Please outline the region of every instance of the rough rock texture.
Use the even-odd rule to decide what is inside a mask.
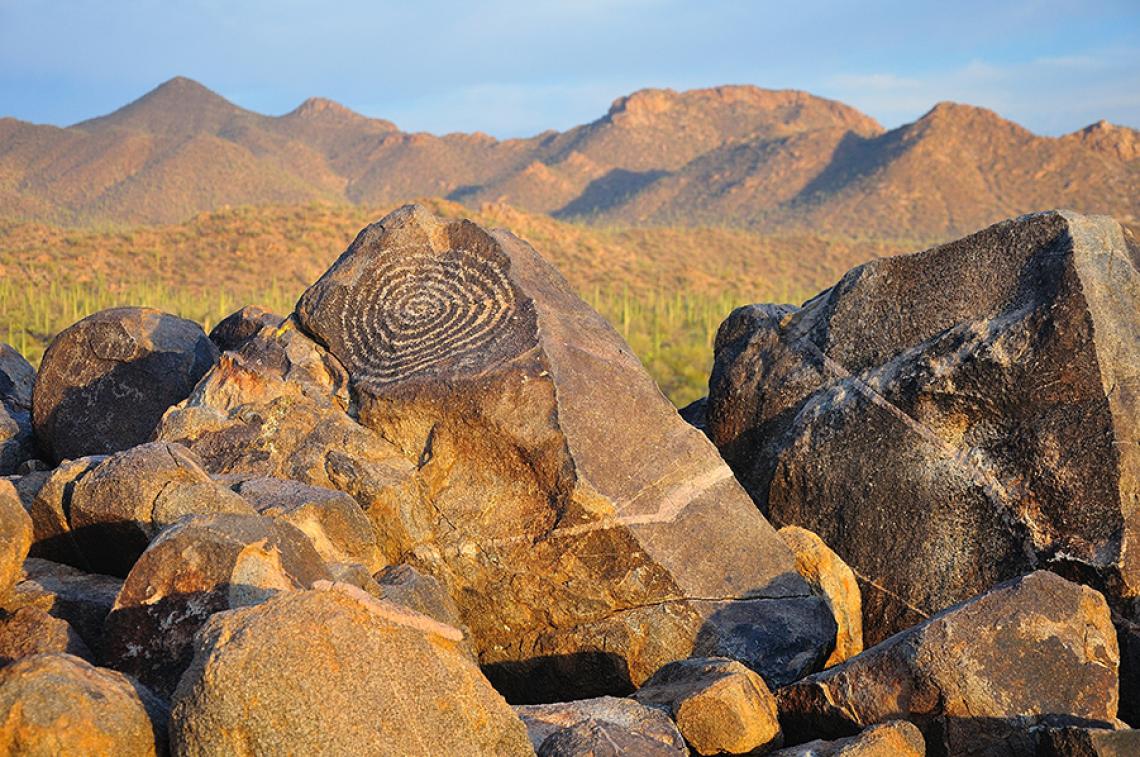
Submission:
[[[923,736],[917,727],[907,721],[896,720],[870,726],[855,736],[830,741],[818,740],[774,752],[770,757],[924,757],[926,752]]]
[[[316,550],[327,563],[359,563],[373,573],[383,567],[384,562],[369,521],[359,505],[351,496],[338,491],[275,478],[257,478],[244,481],[236,487],[237,493],[264,515],[283,520],[297,527],[310,539]]]
[[[21,354],[5,343],[0,343],[0,475],[9,475],[16,472],[21,464],[35,457],[38,453],[32,426],[32,394],[35,381],[35,370]]]
[[[9,614],[0,611],[0,667],[18,659],[41,653],[64,652],[94,662],[94,657],[84,641],[67,621],[54,617],[44,610],[35,606],[24,606]]]
[[[977,753],[1033,755],[1033,741],[1028,728],[1043,721],[1111,725],[1117,714],[1117,644],[1107,604],[1099,593],[1042,570],[1007,583],[897,635],[842,664],[779,690],[780,718],[790,742],[850,735],[873,723],[903,717],[917,724],[926,737],[927,749],[934,755]]]
[[[70,624],[91,651],[97,652],[101,649],[105,622],[122,584],[120,580],[109,576],[85,573],[70,566],[30,557],[23,565],[23,577],[8,595],[0,597],[0,610],[10,614],[26,607],[34,607]]]
[[[162,755],[166,753],[166,709],[162,702],[144,688],[120,673],[95,667],[72,655],[56,653],[27,657],[0,670],[0,753],[11,755],[79,755],[103,757]]]
[[[1140,277],[1115,220],[1050,211],[1006,221],[957,242],[916,254],[875,260],[848,273],[837,285],[797,309],[782,305],[738,309],[719,329],[708,407],[708,431],[735,472],[773,523],[800,525],[817,533],[862,579],[865,637],[869,645],[1006,579],[1043,567],[1096,587],[1125,615],[1140,591],[1140,443]]]
[[[360,504],[371,522],[386,563],[398,563],[408,541],[406,524],[427,517],[414,462],[403,458],[395,447],[345,414],[348,405],[347,376],[337,360],[300,332],[290,319],[275,329],[264,328],[237,351],[225,353],[188,400],[166,414],[157,433],[158,438],[183,443],[197,454],[211,473],[239,478],[274,477],[347,492]]]
[[[255,515],[217,515],[192,517],[167,529],[153,542],[131,570],[106,621],[104,656],[108,666],[132,675],[162,695],[170,695],[193,656],[193,636],[214,612],[255,604],[279,592],[309,587],[314,581],[330,579],[327,568],[304,535],[290,524]]]
[[[761,677],[738,662],[721,658],[694,658],[671,663],[658,670],[633,697],[643,704],[662,707],[670,713],[686,742],[700,755],[737,754],[766,751],[779,746],[782,742],[776,700]]]
[[[359,590],[339,584],[325,584],[321,589],[280,594],[261,605],[216,615],[197,637],[194,662],[181,681],[173,702],[171,728],[172,750],[179,755],[228,755],[238,753],[327,753],[391,755],[532,755],[525,727],[473,663],[454,646],[460,632],[405,608],[376,599]]]
[[[83,554],[96,571],[124,577],[150,542],[162,529],[188,514],[229,513],[252,514],[256,512],[251,505],[222,484],[214,481],[193,454],[180,445],[154,441],[112,455],[76,482],[71,499],[70,526]]]
[[[221,320],[209,334],[209,338],[221,353],[238,349],[264,327],[277,328],[285,318],[266,311],[256,306],[246,306]]]
[[[794,554],[797,571],[817,593],[825,599],[836,621],[837,631],[834,649],[825,662],[825,668],[837,664],[861,652],[863,647],[861,591],[854,572],[814,533],[796,526],[786,526],[777,532]]]
[[[602,697],[555,704],[520,706],[514,709],[525,725],[531,742],[540,757],[569,757],[573,755],[645,755],[649,757],[682,757],[688,754],[683,738],[670,718],[659,709],[647,707],[627,698]]]
[[[406,206],[364,230],[328,273],[304,294],[296,309],[296,320],[347,368],[360,422],[390,442],[415,466],[428,504],[386,529],[389,534],[403,529],[402,558],[436,577],[449,589],[473,635],[488,676],[514,701],[546,701],[628,691],[666,662],[696,653],[740,658],[776,682],[787,682],[817,667],[829,653],[834,631],[830,614],[795,571],[792,555],[753,506],[705,437],[680,419],[618,335],[527,245],[505,231],[487,232],[469,222],[442,223],[422,208]]]
[[[14,482],[33,523],[33,542],[29,552],[29,556],[66,564],[86,570],[91,568],[71,531],[70,519],[72,495],[77,482],[104,460],[107,456],[89,456],[63,462],[53,470],[31,473]]]
[[[0,480],[0,597],[4,594],[16,583],[20,576],[23,562],[27,555],[32,542],[33,533],[32,520],[25,510],[15,486],[9,480]]]
[[[1126,729],[1120,730],[1070,726],[1064,727],[1037,729],[1037,757],[1134,757],[1140,754],[1140,730]]]
[[[127,307],[101,311],[83,319],[57,335],[44,354],[34,389],[33,418],[35,433],[43,452],[57,462],[93,454],[107,454],[133,447],[148,440],[166,409],[188,396],[195,385],[216,359],[218,352],[197,323],[151,309]]]
[[[459,628],[464,634],[464,640],[461,647],[477,661],[477,655],[470,638],[470,631],[462,621],[458,607],[442,585],[434,577],[424,574],[407,564],[386,567],[374,575],[380,598],[405,606],[443,623]]]

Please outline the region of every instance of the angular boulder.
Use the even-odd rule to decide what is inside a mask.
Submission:
[[[434,577],[424,574],[407,564],[386,567],[374,575],[378,597],[405,606],[440,622],[456,627],[465,633],[461,648],[477,661],[477,655],[471,642],[470,631],[462,621],[459,609],[446,590]]]
[[[315,549],[327,563],[357,563],[374,572],[383,567],[383,559],[370,523],[360,506],[351,496],[339,491],[276,478],[255,478],[244,481],[235,487],[236,492],[262,515],[280,519],[295,526],[309,537]]]
[[[16,473],[21,464],[34,458],[38,453],[32,425],[32,398],[36,371],[20,353],[5,343],[0,343],[0,477]]]
[[[95,571],[124,577],[153,538],[163,529],[185,515],[219,513],[256,514],[255,508],[224,485],[214,481],[191,452],[180,445],[163,442],[151,442],[111,455],[76,482],[71,498],[70,527],[82,553]]]
[[[771,753],[771,757],[924,757],[926,753],[924,738],[918,728],[908,721],[895,720],[870,726],[857,735],[832,741],[817,740]]]
[[[706,438],[679,417],[617,333],[573,293],[565,280],[528,245],[505,231],[486,231],[469,222],[445,223],[418,206],[407,206],[364,230],[330,270],[302,296],[295,313],[298,323],[344,365],[350,379],[359,421],[395,446],[414,467],[429,505],[403,514],[387,531],[405,530],[404,559],[447,585],[472,633],[485,671],[513,702],[536,702],[628,692],[666,662],[696,653],[739,658],[778,684],[790,681],[822,664],[835,637],[830,613],[795,571],[793,556],[754,507]]]
[[[129,573],[107,618],[103,648],[106,665],[133,676],[163,696],[170,696],[193,656],[193,636],[215,612],[258,603],[279,592],[307,588],[317,581],[331,578],[326,567],[305,536],[290,524],[255,515],[194,516],[167,529],[149,546]]]
[[[45,352],[35,384],[32,415],[35,433],[42,450],[56,462],[84,456],[117,452],[148,441],[166,409],[187,397],[197,382],[217,358],[217,350],[198,324],[149,308],[125,307],[101,311],[85,318],[57,335]]]
[[[841,662],[861,652],[863,648],[861,591],[854,572],[813,532],[796,526],[785,526],[777,532],[795,556],[797,570],[805,580],[827,603],[837,624],[837,634],[834,648],[823,667],[828,667]]]
[[[866,643],[873,644],[1001,581],[1042,568],[1094,586],[1124,615],[1140,592],[1140,368],[1140,277],[1116,221],[1058,210],[1005,221],[961,240],[913,255],[879,259],[854,269],[803,307],[755,306],[736,310],[719,330],[707,412],[708,433],[763,511],[778,525],[796,524],[817,533],[861,578]]]
[[[283,317],[272,314],[256,306],[245,306],[220,321],[209,334],[209,338],[221,353],[238,349],[264,327],[275,328],[281,324]]]
[[[457,630],[344,585],[323,584],[320,589],[280,594],[261,605],[215,615],[196,639],[194,662],[182,679],[172,704],[171,734],[173,752],[183,755],[358,753],[405,755],[533,755],[524,725],[482,675],[477,666],[456,648]]]
[[[166,754],[167,711],[164,703],[136,682],[117,672],[96,667],[69,654],[54,653],[26,657],[0,670],[0,753],[11,755],[89,755],[93,757],[118,757],[122,755],[159,756]]]
[[[790,743],[853,735],[866,726],[900,717],[912,721],[923,731],[930,754],[1033,754],[1034,742],[1030,729],[1035,725],[1065,723],[1112,725],[1116,719],[1118,648],[1108,606],[1101,594],[1043,570],[1007,583],[897,635],[846,662],[777,691],[781,720]]]
[[[96,653],[101,649],[105,622],[123,582],[113,577],[86,573],[70,566],[30,557],[23,565],[23,577],[6,596],[0,596],[0,610],[9,614],[17,613],[23,608],[36,608],[55,618],[65,621],[74,629],[89,649]]]
[[[9,480],[0,480],[0,596],[6,593],[20,578],[23,563],[32,544],[33,532],[32,520],[25,510],[15,486]]]
[[[634,754],[649,757],[685,757],[688,753],[684,740],[669,716],[659,709],[647,707],[627,698],[602,697],[562,703],[519,706],[514,709],[525,725],[531,742],[539,757],[566,757]]]
[[[738,662],[722,658],[694,658],[670,663],[655,673],[633,696],[639,703],[660,707],[670,714],[685,740],[698,755],[761,753],[780,746],[782,741],[776,700],[761,677]]]

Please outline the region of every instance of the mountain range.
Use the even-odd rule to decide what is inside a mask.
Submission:
[[[617,100],[601,119],[562,132],[550,131],[525,139],[498,140],[482,133],[437,135],[405,132],[389,121],[365,117],[331,101],[314,97],[283,116],[267,116],[243,109],[191,79],[175,78],[115,112],[63,128],[0,117],[0,218],[71,225],[175,223],[224,206],[288,204],[315,201],[381,207],[421,197],[442,197],[474,207],[493,201],[564,219],[620,226],[737,226],[767,233],[800,232],[881,238],[938,239],[963,234],[1001,218],[1053,206],[1110,214],[1129,224],[1140,218],[1140,131],[1103,122],[1060,137],[1040,137],[986,109],[943,102],[914,122],[889,130],[851,106],[798,91],[729,86],[690,91],[642,90]]]

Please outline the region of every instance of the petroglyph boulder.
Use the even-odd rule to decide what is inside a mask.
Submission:
[[[505,231],[486,231],[469,222],[443,223],[418,206],[407,206],[364,230],[330,270],[301,297],[295,314],[300,326],[330,350],[348,372],[360,422],[396,446],[414,466],[431,505],[404,519],[406,560],[447,585],[470,629],[488,675],[511,699],[545,701],[628,691],[666,662],[696,654],[739,658],[779,685],[817,668],[830,652],[835,632],[830,613],[796,572],[792,554],[754,507],[706,438],[680,418],[621,339],[530,246]]]

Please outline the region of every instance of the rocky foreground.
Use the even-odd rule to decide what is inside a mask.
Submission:
[[[37,372],[7,345],[0,354],[0,752],[8,754],[777,755],[1140,755],[1140,641],[1140,257],[1112,220],[1057,212],[1017,218],[934,250],[862,265],[805,306],[757,305],[735,311],[719,331],[709,398],[677,415],[622,340],[530,246],[505,231],[442,221],[412,205],[365,229],[287,318],[246,307],[206,335],[196,324],[141,307],[100,311],[58,335]]]

